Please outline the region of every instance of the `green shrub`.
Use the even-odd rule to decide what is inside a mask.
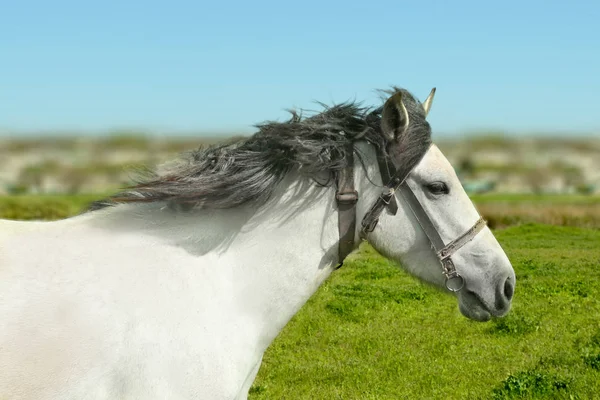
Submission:
[[[569,386],[569,382],[565,379],[541,371],[529,370],[510,375],[504,381],[501,386],[493,391],[493,400],[524,398],[547,398],[557,392],[565,391]]]
[[[490,330],[490,333],[516,335],[521,335],[537,331],[539,328],[539,321],[535,318],[525,315],[519,314],[513,311],[510,314],[503,318],[493,320]]]
[[[584,357],[584,363],[594,369],[599,370],[600,370],[600,353],[596,354],[590,355]]]

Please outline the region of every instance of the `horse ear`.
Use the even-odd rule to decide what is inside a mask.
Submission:
[[[423,104],[422,103],[425,112],[425,116],[427,116],[431,108],[432,103],[436,90],[435,86],[431,91],[429,95]]]
[[[388,99],[384,105],[383,108],[381,123],[382,131],[390,140],[395,140],[401,136],[407,130],[409,123],[409,115],[402,99],[402,92],[397,92]]]

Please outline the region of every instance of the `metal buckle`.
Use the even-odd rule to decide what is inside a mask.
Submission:
[[[378,217],[371,220],[371,221],[365,224],[364,223],[362,224],[363,230],[364,232],[368,233],[373,232],[379,221],[379,219]]]
[[[452,260],[449,258],[445,258],[447,259],[442,260],[442,264],[443,272],[446,278],[445,285],[448,290],[452,292],[457,292],[461,290],[464,286],[465,282],[463,277],[457,272]]]
[[[355,189],[354,191],[340,192],[336,193],[336,199],[338,203],[345,204],[353,204],[357,203],[358,199],[358,193]]]
[[[389,205],[394,195],[394,190],[392,189],[390,189],[386,192],[382,193],[379,197],[380,197],[382,201],[386,206]]]
[[[446,258],[449,252],[449,247],[447,246],[441,250],[440,251],[438,254],[438,257],[443,260]]]

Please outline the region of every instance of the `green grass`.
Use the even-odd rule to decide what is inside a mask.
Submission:
[[[90,203],[103,197],[102,195],[94,194],[88,195],[78,195],[74,196],[62,195],[17,195],[0,197],[0,218],[20,220],[54,220],[63,219],[81,212],[86,209]]]
[[[525,224],[494,231],[509,256],[517,274],[517,287],[512,311],[508,317],[485,323],[476,323],[460,315],[456,302],[448,293],[420,284],[366,245],[350,257],[344,268],[335,272],[285,328],[265,354],[263,363],[249,399],[592,399],[600,392],[600,230],[569,226]],[[16,196],[0,198],[0,218],[31,219],[56,219],[75,214],[103,195],[84,196]],[[489,205],[499,201],[538,204],[560,201],[567,205],[586,204],[588,196],[545,198],[536,199],[532,196],[487,196],[473,196],[477,204]]]
[[[328,280],[286,327],[266,353],[250,399],[399,399],[495,399],[528,398],[594,398],[600,389],[600,232],[595,230],[537,225],[524,225],[495,232],[513,262],[517,275],[517,289],[511,314],[505,318],[486,323],[476,323],[461,316],[454,299],[446,293],[420,284],[366,246]]]

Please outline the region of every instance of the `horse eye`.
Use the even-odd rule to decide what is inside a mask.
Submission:
[[[438,195],[447,194],[449,193],[449,189],[447,185],[443,182],[432,182],[434,183],[427,184],[426,187],[432,194]]]

